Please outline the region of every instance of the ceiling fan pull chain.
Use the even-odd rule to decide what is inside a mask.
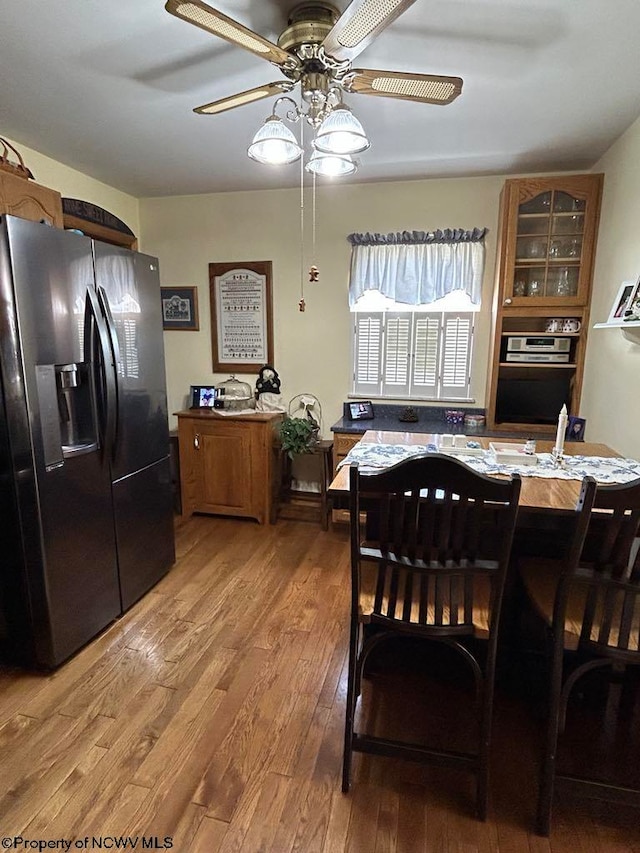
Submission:
[[[301,296],[298,306],[300,312],[304,312],[306,307],[304,296],[304,156],[300,156],[300,161],[300,288]],[[300,146],[304,152],[304,121],[300,122]]]
[[[317,282],[319,279],[319,271],[316,262],[316,174],[314,171],[312,174],[312,265],[309,270],[309,282]]]

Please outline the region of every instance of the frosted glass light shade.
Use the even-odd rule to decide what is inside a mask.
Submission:
[[[370,143],[360,122],[351,112],[347,106],[339,103],[324,120],[320,126],[313,144],[316,149],[325,153],[342,155],[347,154],[355,154],[364,151],[370,147]]]
[[[269,165],[283,165],[295,162],[301,155],[302,149],[298,144],[294,135],[277,116],[273,115],[266,119],[263,125],[256,133],[251,144],[248,149],[248,156],[258,162]]]
[[[328,154],[318,151],[314,151],[311,158],[304,168],[308,171],[326,177],[339,177],[352,174],[356,171],[357,167],[355,163],[349,155],[338,155]]]

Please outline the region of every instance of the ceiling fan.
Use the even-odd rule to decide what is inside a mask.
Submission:
[[[194,111],[199,114],[215,114],[268,97],[290,92],[298,82],[301,87],[301,96],[307,107],[305,119],[316,128],[336,104],[340,105],[342,92],[381,96],[439,105],[449,104],[461,93],[463,80],[458,77],[367,69],[352,69],[352,62],[390,23],[410,7],[416,0],[353,0],[344,13],[324,0],[311,0],[298,4],[290,13],[287,26],[275,44],[200,0],[168,0],[165,7],[168,12],[217,36],[254,53],[278,67],[286,79],[269,83],[196,107]]]

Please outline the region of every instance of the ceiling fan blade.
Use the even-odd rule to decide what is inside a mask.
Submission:
[[[349,92],[397,98],[439,105],[450,104],[462,91],[463,80],[458,77],[413,73],[383,71],[368,69],[354,69],[342,81],[343,87]]]
[[[199,0],[190,0],[186,2],[182,0],[167,0],[165,7],[167,11],[176,16],[234,44],[248,50],[265,59],[279,66],[294,68],[299,64],[298,58],[249,29]]]
[[[264,85],[229,96],[199,107],[195,108],[194,112],[205,115],[212,115],[268,97],[290,91],[294,87],[295,83],[288,81],[279,81]]]
[[[416,0],[353,0],[325,38],[322,46],[327,54],[340,61],[353,59],[365,49],[375,38],[384,29],[396,18],[409,8]]]

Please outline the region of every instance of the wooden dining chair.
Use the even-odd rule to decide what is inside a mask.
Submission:
[[[518,569],[525,591],[535,613],[546,627],[550,656],[548,676],[549,683],[546,732],[540,774],[536,824],[536,831],[542,835],[549,835],[555,779],[572,782],[575,789],[606,799],[633,799],[640,805],[640,792],[629,791],[595,778],[599,768],[591,768],[594,778],[590,779],[561,775],[557,770],[556,760],[559,735],[564,731],[569,697],[581,677],[597,668],[640,666],[640,559],[638,555],[638,537],[640,521],[640,479],[623,485],[597,487],[593,478],[585,478],[566,545],[555,559],[521,559]]]
[[[371,474],[360,472],[356,464],[350,468],[351,574],[352,584],[349,659],[342,790],[349,791],[353,751],[468,769],[476,775],[477,815],[484,820],[487,814],[489,755],[499,618],[516,519],[521,482],[519,475],[501,481],[475,472],[458,460],[439,454],[423,454],[401,462],[383,472]],[[384,738],[353,730],[364,665],[370,653],[384,641],[401,635],[446,645],[461,654],[474,676],[478,725],[477,753],[466,753],[429,748],[420,744]],[[363,532],[360,513],[366,516]]]

